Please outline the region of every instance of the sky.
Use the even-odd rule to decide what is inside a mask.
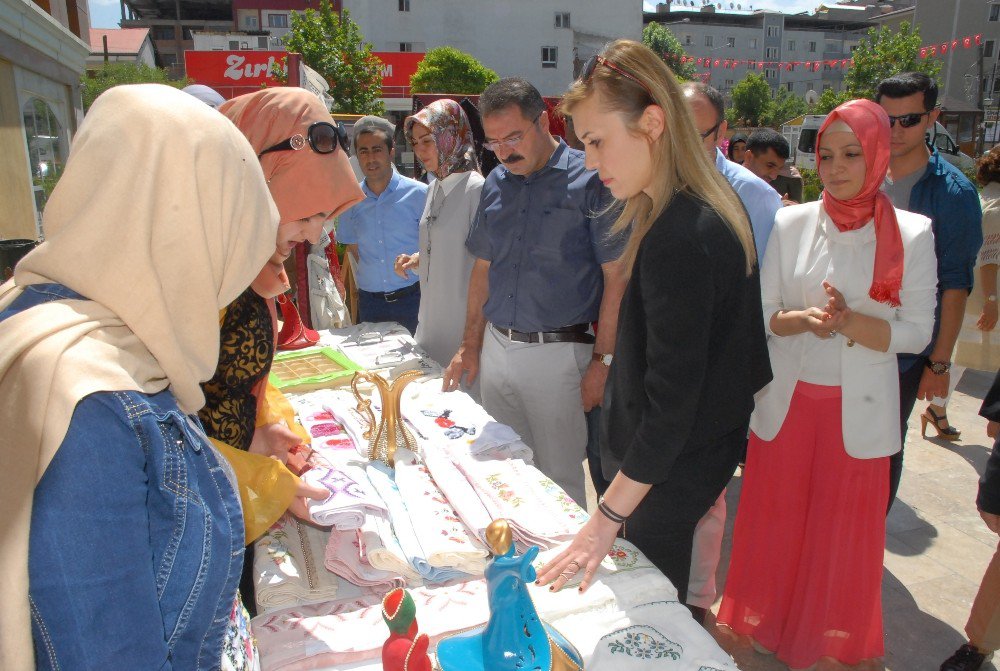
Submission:
[[[88,0],[91,14],[91,25],[95,28],[117,28],[121,17],[120,5],[119,0]],[[738,0],[739,4],[746,6],[751,5],[756,9],[771,9],[789,13],[796,13],[804,11],[811,12],[820,4],[821,0]],[[650,11],[655,10],[655,2],[644,2],[644,7]],[[722,4],[728,5],[728,0]],[[701,5],[700,1],[695,3]]]

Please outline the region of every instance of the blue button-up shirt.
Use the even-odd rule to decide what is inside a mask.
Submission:
[[[378,196],[367,187],[367,179],[360,183],[366,198],[339,216],[336,241],[346,244],[359,244],[359,254],[356,280],[359,288],[369,292],[392,292],[413,284],[412,278],[401,278],[392,270],[398,254],[412,254],[418,250],[419,222],[423,212],[428,185],[401,175],[393,169],[393,174],[385,190]]]
[[[624,240],[623,236],[608,236],[617,213],[604,211],[613,200],[596,173],[585,168],[583,152],[571,149],[562,140],[544,167],[527,177],[515,175],[501,165],[488,176],[483,187],[480,205],[466,244],[473,256],[491,262],[489,273],[489,295],[483,311],[487,320],[499,326],[525,332],[547,331],[597,320],[603,290],[602,264],[616,260],[620,255]]]
[[[940,326],[941,298],[943,291],[950,289],[972,290],[974,279],[974,269],[978,253],[983,241],[981,204],[977,190],[959,169],[949,163],[934,149],[923,175],[911,189],[908,210],[931,218],[938,269],[938,297],[932,341],[921,355],[899,355],[900,367],[906,370],[918,356],[927,356],[931,351]]]
[[[767,242],[774,223],[775,214],[781,209],[782,203],[777,191],[747,168],[726,159],[722,152],[716,148],[716,168],[731,185],[741,200],[749,216],[757,251],[758,264],[763,259]]]

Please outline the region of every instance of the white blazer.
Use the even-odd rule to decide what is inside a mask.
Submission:
[[[825,305],[807,305],[805,295],[807,287],[811,292],[826,279],[827,268],[851,268],[851,272],[832,281],[855,312],[887,320],[892,330],[888,352],[874,351],[839,335],[842,400],[842,433],[847,454],[857,458],[873,458],[891,455],[901,449],[898,370],[896,354],[921,352],[931,340],[936,302],[937,265],[930,220],[921,215],[896,209],[904,252],[904,271],[898,309],[868,297],[874,269],[875,241],[874,227],[871,221],[865,230],[848,233],[855,242],[851,248],[829,241],[842,233],[838,232],[819,201],[778,210],[761,268],[762,304],[773,376],[772,382],[755,396],[756,405],[750,423],[751,430],[765,441],[774,439],[783,424],[802,368],[807,339],[816,337],[810,332],[783,337],[770,332],[770,320],[778,310],[798,310]]]

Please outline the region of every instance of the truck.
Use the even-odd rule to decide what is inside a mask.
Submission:
[[[819,130],[826,119],[826,115],[806,115],[793,135],[787,126],[783,128],[784,134],[789,141],[794,153],[794,163],[798,168],[816,169],[816,151],[815,142]],[[975,164],[974,159],[961,151],[950,134],[942,124],[936,121],[933,129],[928,130],[925,139],[929,148],[936,147],[943,158],[950,163],[963,170],[971,169]]]

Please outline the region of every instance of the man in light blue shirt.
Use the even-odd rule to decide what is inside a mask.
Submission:
[[[398,322],[414,333],[416,329],[420,297],[419,281],[401,277],[394,272],[394,262],[399,255],[412,253],[418,246],[419,222],[423,212],[427,189],[425,184],[401,175],[393,167],[394,154],[393,137],[395,129],[390,122],[378,116],[365,116],[354,127],[355,152],[365,177],[360,184],[366,198],[340,216],[337,232],[337,240],[347,245],[355,263],[359,299],[357,321],[377,322],[388,321]]]
[[[686,83],[684,87],[685,96],[706,151],[713,157],[717,168],[735,190],[748,213],[757,251],[758,265],[762,262],[769,235],[774,224],[775,213],[783,206],[779,195],[768,183],[743,166],[727,160],[717,146],[727,129],[723,97],[715,88],[702,83]],[[696,527],[687,600],[688,605],[708,610],[716,599],[715,576],[721,553],[721,546],[727,510],[724,491]]]
[[[746,168],[728,160],[717,146],[720,139],[724,137],[727,129],[723,98],[715,88],[702,83],[688,83],[684,85],[685,95],[706,150],[714,160],[717,168],[735,190],[748,213],[757,250],[758,264],[762,262],[769,235],[774,223],[775,214],[782,206],[781,198],[769,184]]]

